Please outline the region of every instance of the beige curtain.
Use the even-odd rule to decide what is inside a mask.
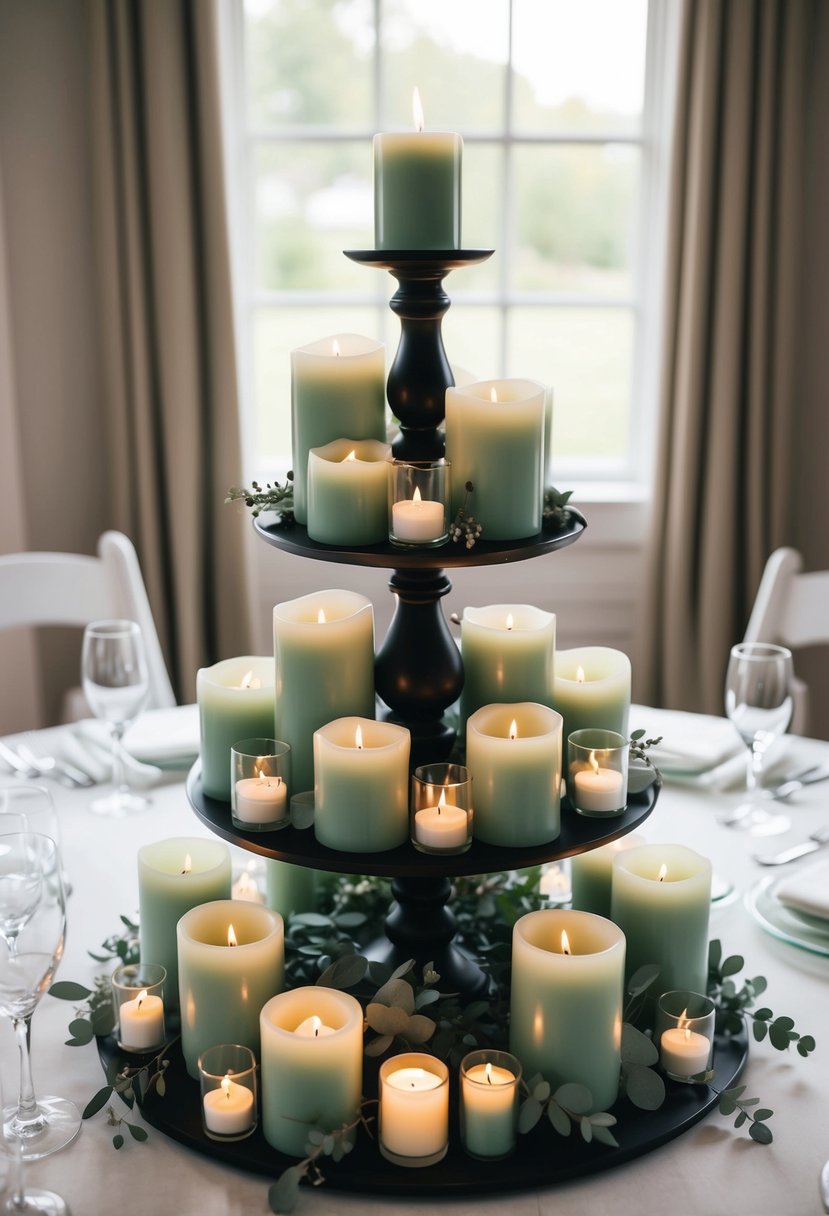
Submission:
[[[721,713],[724,671],[730,646],[741,637],[766,556],[789,539],[793,485],[791,454],[796,417],[798,263],[804,172],[804,144],[818,0],[683,0],[677,103],[672,154],[660,435],[637,694],[646,703]]]
[[[223,179],[216,0],[88,0],[91,41],[91,92],[99,318],[108,432],[106,452],[115,525],[134,538],[180,700],[192,699],[196,667],[223,655],[250,652],[242,516],[222,504],[228,486],[242,482],[227,224]]]

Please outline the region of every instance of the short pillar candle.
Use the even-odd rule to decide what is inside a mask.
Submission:
[[[582,1083],[591,1091],[594,1111],[610,1109],[618,1094],[621,1054],[622,1003],[625,960],[625,936],[616,924],[592,914],[558,909],[545,909],[520,917],[513,929],[510,1049],[518,1058],[527,1077],[540,1072],[554,1087],[566,1081]]]
[[[601,728],[615,731],[627,737],[629,712],[631,697],[631,665],[628,656],[620,651],[603,647],[584,647],[556,652],[555,659],[553,705],[564,717],[564,736],[565,744],[571,733],[584,728]]]
[[[200,746],[202,787],[206,796],[227,802],[231,801],[231,777],[230,762],[232,745],[238,740],[255,737],[274,737],[274,674],[272,657],[244,656],[223,660],[197,672],[197,696],[200,724]]]
[[[375,440],[338,439],[326,445],[311,449],[308,458],[308,536],[319,543],[344,546],[364,546],[377,544],[387,540],[388,516],[389,446]]]
[[[449,1087],[447,1065],[435,1057],[422,1053],[402,1053],[384,1061],[379,1072],[380,1092],[379,1124],[380,1150],[383,1156],[397,1165],[414,1168],[435,1164],[445,1156],[448,1146]]]
[[[498,702],[532,701],[553,708],[554,655],[556,615],[526,604],[496,604],[483,607],[466,607],[461,624],[461,645],[464,670],[464,685],[460,701],[461,723],[482,706]]]
[[[332,1131],[356,1119],[362,1093],[363,1009],[352,995],[320,986],[300,987],[273,997],[260,1011],[261,1046],[262,1128],[267,1143],[279,1151],[295,1157],[305,1156],[308,1133],[315,1127]]]
[[[709,925],[712,868],[709,860],[685,846],[674,844],[648,844],[619,853],[613,860],[611,915],[627,936],[627,976],[631,975],[643,964],[656,964],[660,970],[656,995],[669,990],[683,989],[698,992],[704,991],[707,982]]]
[[[315,806],[314,829],[317,840],[328,847],[346,852],[373,853],[395,848],[408,839],[408,802],[410,735],[409,730],[393,723],[355,717],[346,717],[331,721],[314,734],[315,775],[314,794]]]

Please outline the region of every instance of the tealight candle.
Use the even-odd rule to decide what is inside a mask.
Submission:
[[[290,823],[289,806],[289,794],[291,774],[291,747],[283,741],[265,738],[254,738],[235,742],[231,751],[232,784],[231,805],[231,818],[234,825],[248,831],[273,831],[286,826]]]
[[[437,806],[424,808],[415,813],[415,840],[420,844],[436,851],[445,849],[455,851],[468,845],[468,812],[463,808],[446,805],[443,792]]]
[[[231,750],[235,741],[255,737],[272,737],[274,733],[274,671],[272,657],[245,656],[222,661],[197,671],[197,696],[200,724],[200,746],[202,787],[206,796],[227,802],[231,799]]]
[[[433,1164],[445,1157],[448,1145],[448,1109],[449,1097],[448,1070],[445,1064],[435,1057],[421,1053],[405,1053],[385,1060],[380,1069],[380,1099],[379,1120],[380,1150],[384,1157],[399,1165],[417,1168]]]
[[[164,989],[166,974],[164,967],[156,964],[122,964],[113,973],[111,982],[115,1016],[117,1021],[117,1039],[120,1047],[127,1052],[145,1052],[159,1048],[165,1041],[164,1000]]]
[[[654,1032],[654,1040],[659,1046],[661,1067],[672,1079],[690,1083],[701,1075],[706,1079],[712,1064],[716,1009],[710,998],[698,993],[680,990],[664,992],[657,1004]]]
[[[237,1135],[250,1129],[253,1119],[254,1104],[252,1092],[246,1087],[234,1082],[228,1073],[223,1079],[219,1087],[206,1093],[203,1100],[205,1126],[207,1130],[221,1136]]]
[[[660,1040],[660,1063],[667,1072],[680,1075],[691,1076],[702,1072],[707,1068],[710,1046],[708,1039],[704,1036],[687,1028],[676,1028],[664,1031]]]
[[[528,701],[553,707],[553,671],[556,618],[553,614],[526,604],[495,604],[479,608],[465,607],[461,624],[461,642],[464,670],[464,685],[460,700],[461,722],[465,723],[469,715],[485,705],[500,702]]]
[[[515,1057],[500,1051],[480,1050],[469,1053],[463,1060],[460,1067],[461,1087],[461,1131],[464,1148],[471,1156],[488,1159],[498,1159],[506,1156],[513,1151],[516,1142],[518,1106],[518,1088],[521,1076],[521,1065]]]
[[[205,1134],[211,1139],[229,1141],[239,1140],[249,1136],[256,1126],[256,1064],[254,1055],[249,1048],[238,1044],[219,1044],[206,1049],[199,1058],[198,1065],[202,1099],[202,1116]]]
[[[367,718],[347,717],[329,722],[314,734],[315,774],[315,809],[314,830],[317,840],[328,847],[346,852],[374,853],[395,848],[408,838],[408,787],[410,736],[408,729],[390,722],[378,722]]]
[[[613,731],[596,728],[590,728],[571,732],[568,741],[567,791],[570,804],[579,814],[596,817],[619,815],[625,809],[627,802],[627,777],[629,757],[629,744],[626,737]]]
[[[449,763],[440,763],[417,767],[412,782],[412,842],[419,851],[433,853],[459,853],[467,850],[471,843],[472,799],[472,780],[470,772],[465,766]]]
[[[600,767],[595,758],[592,763],[594,767],[575,773],[575,795],[579,809],[584,812],[598,813],[603,812],[616,812],[624,803],[623,783],[621,774],[613,769]]]
[[[433,546],[444,543],[448,537],[448,519],[450,466],[448,461],[441,459],[436,461],[408,462],[393,460],[389,467],[389,499],[391,511],[389,539],[400,547],[415,546]]]
[[[236,806],[235,811],[237,818],[243,822],[256,824],[269,823],[284,819],[287,814],[287,787],[280,776],[269,777],[261,770],[256,777],[243,779],[236,783]]]
[[[395,537],[400,540],[419,542],[430,541],[442,536],[445,531],[445,509],[442,502],[423,500],[420,495],[420,491],[416,487],[413,499],[394,502],[392,509],[392,526]]]

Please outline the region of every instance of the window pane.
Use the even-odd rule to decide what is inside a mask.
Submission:
[[[245,0],[247,57],[246,69],[251,123],[257,127],[316,126],[371,128],[373,108],[373,86],[372,63],[375,42],[372,0]]]
[[[500,367],[501,333],[501,314],[498,308],[458,304],[451,308],[443,323],[444,345],[449,362],[453,368],[462,368],[476,380],[499,376]]]
[[[553,470],[561,460],[576,458],[582,463],[626,460],[630,438],[630,406],[635,316],[631,310],[620,308],[516,308],[511,311],[508,327],[508,375],[526,376],[554,387]]]
[[[412,93],[415,86],[420,90],[427,127],[436,130],[501,130],[504,119],[505,67],[508,45],[508,0],[466,0],[387,0],[382,5],[381,48],[384,54],[385,103],[383,123],[393,129],[406,129],[412,126]]]
[[[254,165],[257,230],[255,261],[256,280],[258,289],[310,290],[351,288],[371,293],[377,290],[367,271],[343,256],[343,249],[373,247],[372,211],[371,152],[365,141],[334,143],[278,143],[261,145],[255,150]]]
[[[514,152],[515,192],[515,245],[511,263],[513,288],[622,296],[633,293],[635,223],[641,155],[638,147],[613,144],[593,146],[517,147]]]
[[[290,389],[290,351],[331,334],[350,332],[374,336],[378,331],[378,313],[371,308],[313,306],[306,308],[261,307],[255,311],[253,324],[254,418],[242,428],[249,448],[248,459],[252,465],[278,461],[288,467],[291,450]]]
[[[636,132],[640,126],[644,89],[647,0],[514,0],[513,37],[513,118],[517,131],[575,132],[603,131]]]

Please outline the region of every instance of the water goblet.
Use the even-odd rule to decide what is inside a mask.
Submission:
[[[769,643],[741,643],[732,647],[725,683],[725,707],[727,716],[736,728],[748,750],[747,779],[747,802],[721,821],[727,825],[748,830],[752,835],[770,835],[788,830],[790,823],[789,817],[781,813],[772,814],[761,804],[763,767],[770,746],[786,731],[792,715],[792,654],[787,648]]]
[[[45,787],[28,782],[22,783],[16,778],[0,779],[0,835],[22,832],[32,832],[49,837],[56,842],[60,856],[61,848],[59,820],[50,791]],[[68,898],[72,888],[63,864],[61,871],[65,894]]]
[[[59,853],[53,839],[29,831],[0,835],[0,1013],[10,1018],[18,1046],[20,1066],[20,1085],[17,1105],[3,1109],[4,1135],[19,1139],[23,1159],[41,1159],[70,1142],[80,1130],[81,1116],[73,1103],[53,1095],[37,1100],[32,1079],[31,1058],[31,1019],[41,997],[51,985],[65,948],[66,908]]]
[[[99,814],[120,817],[145,809],[151,801],[131,791],[127,782],[122,740],[126,729],[137,716],[146,701],[149,691],[149,677],[142,634],[137,623],[127,620],[104,620],[86,626],[83,642],[81,668],[83,690],[89,705],[96,717],[109,723],[112,737],[113,793],[91,801],[91,810]]]
[[[13,1216],[27,1216],[27,1214],[40,1214],[40,1216],[70,1216],[70,1210],[61,1196],[52,1191],[39,1188],[31,1188],[24,1185],[24,1161],[21,1150],[22,1146],[19,1137],[5,1134],[5,1130],[0,1126],[0,1139],[4,1153],[10,1160],[9,1176],[7,1182],[8,1193],[0,1208],[0,1212]],[[2,1089],[0,1085],[0,1109],[2,1109]]]

